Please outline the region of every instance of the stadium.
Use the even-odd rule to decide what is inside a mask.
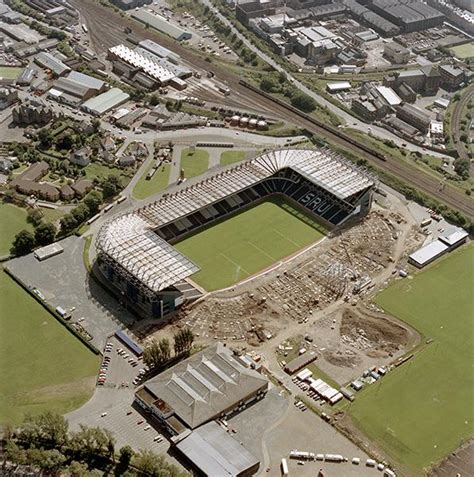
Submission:
[[[205,272],[210,278],[225,274],[225,264],[232,270],[232,277],[219,288],[242,281],[242,276],[249,276],[300,250],[317,236],[362,218],[370,210],[375,182],[373,177],[333,151],[326,149],[281,149],[263,153],[255,158],[232,166],[173,192],[163,194],[160,199],[135,210],[113,218],[102,226],[96,240],[97,264],[106,281],[116,294],[141,316],[159,318],[179,308],[182,304],[199,296],[202,289],[217,289],[222,283],[209,281],[210,287],[194,285],[194,278]],[[215,243],[206,250],[204,240],[220,227],[227,227],[225,234],[214,236]],[[265,216],[257,213],[251,221],[246,219],[268,203],[273,207]],[[300,224],[309,229],[306,242],[299,241]],[[183,253],[181,245],[197,240],[189,253]],[[194,252],[200,260],[193,260]]]

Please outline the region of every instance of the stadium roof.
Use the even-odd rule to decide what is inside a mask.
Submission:
[[[118,106],[129,99],[129,95],[118,88],[111,88],[111,89],[101,94],[86,101],[82,106],[84,109],[94,114],[100,115],[105,113],[115,107]]]
[[[187,457],[200,471],[203,475],[217,477],[228,477],[242,475],[251,468],[258,468],[259,462],[247,449],[236,440],[218,424],[214,420],[204,425],[193,431],[190,435],[180,442],[176,446],[181,453]]]
[[[198,210],[211,205],[235,193],[272,176],[281,170],[289,168],[295,171],[313,183],[328,191],[339,199],[344,200],[374,185],[373,179],[342,157],[328,150],[302,149],[282,149],[268,152],[218,173],[195,184],[179,190],[141,208],[113,219],[102,227],[97,238],[98,249],[106,254],[153,292],[160,291],[195,273],[199,268],[156,234],[154,230],[178,219],[183,218]]]
[[[193,429],[219,416],[223,412],[234,407],[241,401],[245,401],[249,396],[254,395],[261,389],[266,389],[268,385],[267,379],[253,369],[247,368],[233,355],[232,351],[220,342],[193,355],[146,382],[143,387],[157,399],[164,402],[167,408],[173,409],[175,415],[189,427]]]

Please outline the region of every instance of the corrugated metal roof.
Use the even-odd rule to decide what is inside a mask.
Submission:
[[[103,114],[113,108],[121,104],[129,99],[129,95],[118,88],[111,88],[110,90],[86,101],[82,106],[83,108],[96,114]]]
[[[152,27],[168,35],[175,39],[180,40],[190,39],[193,35],[187,31],[172,23],[165,18],[160,15],[149,12],[144,9],[140,9],[137,11],[135,11],[130,15],[134,18],[146,24],[148,24]]]
[[[192,434],[177,444],[177,448],[181,452],[205,475],[211,477],[230,477],[245,474],[245,472],[259,465],[259,460],[254,456],[250,452],[223,429],[220,425],[213,421],[204,425],[192,432]]]

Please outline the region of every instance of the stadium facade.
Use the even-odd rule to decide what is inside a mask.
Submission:
[[[200,270],[194,263],[174,248],[172,244],[218,220],[242,210],[274,195],[281,194],[306,210],[329,229],[340,227],[348,221],[363,218],[370,209],[375,181],[370,175],[333,151],[326,149],[282,149],[263,153],[258,157],[238,164],[171,193],[166,193],[158,200],[134,211],[113,218],[102,226],[96,241],[97,263],[108,284],[125,302],[142,317],[161,317],[179,308],[186,301],[186,279]]]

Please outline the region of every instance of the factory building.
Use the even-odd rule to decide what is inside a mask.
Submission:
[[[424,134],[426,134],[430,126],[431,118],[425,113],[421,109],[409,104],[405,104],[397,107],[396,117],[400,119],[411,125],[416,128]]]
[[[255,456],[225,430],[221,425],[214,421],[212,421],[198,428],[176,445],[178,452],[198,475],[213,477],[222,476],[249,477],[255,475],[259,467],[260,462]]]
[[[85,111],[96,116],[100,116],[115,108],[119,106],[125,102],[129,99],[129,95],[118,88],[112,88],[106,92],[92,98],[87,101],[83,104],[81,108]]]
[[[128,10],[141,7],[152,3],[152,0],[111,0],[111,3],[118,7],[119,8],[124,10]]]
[[[135,394],[135,400],[138,405],[154,415],[168,430],[171,434],[176,436],[219,418],[224,418],[241,411],[255,401],[264,398],[268,389],[268,380],[257,372],[244,366],[241,360],[228,348],[220,342],[193,355],[146,382]]]
[[[424,30],[441,25],[445,18],[442,13],[430,6],[425,4],[418,0],[373,0],[369,6],[373,11],[398,26],[405,33]]]
[[[405,64],[409,62],[410,56],[410,51],[406,48],[392,41],[393,42],[386,43],[384,49],[384,55],[391,63],[396,64]]]
[[[183,41],[188,40],[192,38],[192,34],[188,31],[183,29],[177,25],[173,24],[168,20],[160,15],[150,12],[146,10],[139,10],[134,12],[130,15],[137,20],[165,34],[178,41]]]
[[[441,82],[443,86],[447,89],[452,91],[458,89],[465,80],[466,77],[464,72],[462,69],[449,65],[442,65],[439,67],[439,71],[441,78]]]
[[[35,57],[34,61],[40,66],[51,71],[52,74],[57,77],[63,76],[70,72],[71,68],[65,64],[59,59],[50,53],[46,52],[41,52]]]

